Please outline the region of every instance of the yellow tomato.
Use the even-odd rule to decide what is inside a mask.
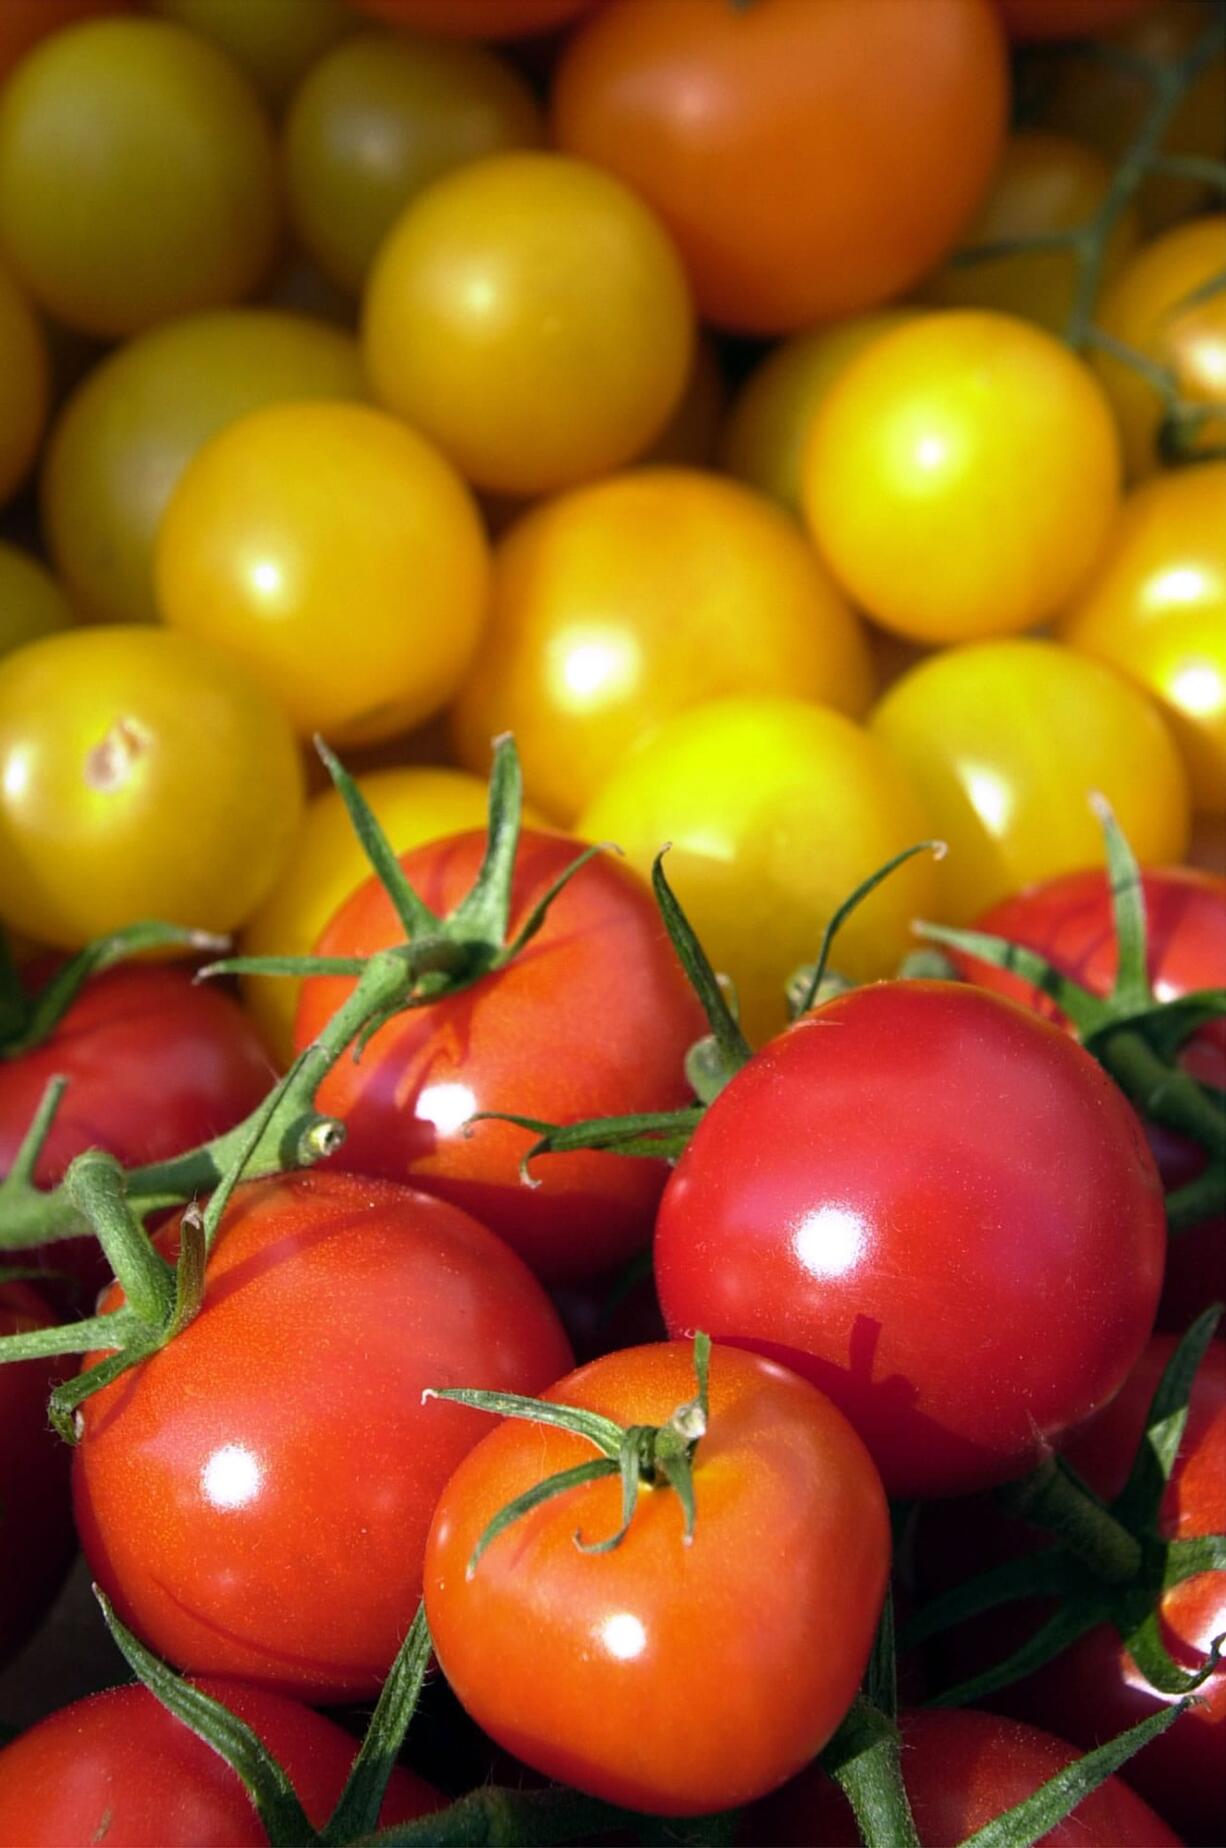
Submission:
[[[1109,407],[1089,369],[1046,332],[1012,317],[973,310],[920,316],[877,340],[841,373],[816,415],[804,461],[804,511],[819,548],[848,594],[885,626],[919,641],[950,642],[1015,633],[1051,617],[1080,587],[1101,550],[1120,501],[1118,444]]]
[[[681,264],[662,226],[626,186],[594,167],[553,153],[492,156],[437,180],[409,205],[381,248],[367,288],[363,339],[375,397],[440,444],[470,481],[483,488],[525,496],[548,492],[618,466],[646,448],[663,427],[685,388],[693,342],[693,315]]]
[[[1027,640],[989,643],[944,651],[917,666],[889,689],[869,719],[870,730],[897,758],[931,814],[934,829],[950,847],[936,874],[943,917],[965,924],[998,900],[1036,882],[1102,862],[1102,835],[1088,801],[1094,791],[1106,795],[1140,859],[1149,865],[1179,862],[1188,832],[1188,791],[1182,764],[1166,724],[1146,696],[1108,667],[1053,643]]]
[[[276,157],[270,127],[248,82],[220,52],[192,33],[158,20],[119,17],[88,22],[48,37],[20,64],[0,96],[0,234],[12,265],[37,302],[69,326],[100,336],[124,336],[175,314],[236,301],[256,285],[272,257],[280,214]]]
[[[359,22],[341,0],[152,0],[153,11],[186,27],[214,43],[240,66],[270,103],[282,104],[311,66],[336,42],[359,29]]]
[[[155,917],[212,931],[229,931],[242,923],[269,891],[295,834],[302,806],[302,771],[291,729],[278,707],[240,668],[193,639],[145,626],[77,629],[32,643],[0,661],[0,920],[39,940],[69,949],[138,919]]]
[[[248,955],[309,955],[328,921],[353,890],[371,876],[371,870],[339,795],[330,787],[310,800],[284,869],[266,900],[250,919],[241,937],[241,951]],[[489,804],[486,782],[458,770],[415,766],[375,771],[357,778],[359,788],[397,853],[403,853],[426,841],[484,825]],[[287,1064],[293,1053],[293,1024],[300,982],[284,978],[244,977],[244,999],[272,1050]],[[537,817],[526,812],[525,823],[537,826]]]
[[[6,270],[0,266],[0,502],[7,500],[22,482],[36,454],[47,413],[50,382],[49,356],[42,329],[19,287]]]
[[[801,512],[802,463],[806,441],[816,410],[845,366],[881,335],[913,318],[915,310],[898,308],[857,316],[780,342],[753,371],[735,401],[725,425],[720,446],[720,462],[731,473],[797,514]]]
[[[1058,626],[1058,637],[1072,647],[1106,661],[1137,682],[1161,703],[1185,759],[1195,808],[1226,813],[1226,463],[1218,461],[1159,476],[1135,491],[1126,501],[1107,553],[1087,590]]]
[[[525,83],[509,65],[484,48],[462,42],[370,31],[346,41],[317,64],[296,94],[285,125],[285,166],[291,217],[300,240],[329,276],[355,294],[362,289],[377,249],[408,202],[431,181],[454,168],[508,148],[536,146],[545,138],[542,117]]]
[[[235,657],[279,699],[302,735],[320,731],[335,745],[370,742],[397,734],[444,705],[455,693],[475,650],[486,613],[489,550],[472,497],[443,455],[396,420],[364,406],[319,403],[276,405],[241,418],[207,443],[186,470],[163,517],[154,558],[159,609],[167,622]]]
[[[85,617],[107,622],[155,621],[157,615],[153,579],[153,549],[161,516],[187,463],[210,437],[244,414],[268,404],[290,400],[362,397],[366,394],[357,342],[335,329],[297,315],[259,309],[240,309],[187,317],[145,333],[103,360],[76,391],[54,426],[41,480],[43,525],[55,565]]]
[[[872,697],[873,681],[862,630],[796,528],[778,508],[738,484],[696,471],[655,468],[629,472],[568,494],[529,512],[503,539],[496,551],[490,632],[455,708],[455,738],[462,763],[484,771],[492,737],[508,728],[517,736],[528,793],[550,814],[567,821],[595,792],[637,736],[680,709],[727,694],[788,692],[861,713]]]
[[[1226,444],[1226,216],[1213,216],[1185,223],[1139,250],[1103,298],[1096,320],[1105,333],[1169,372],[1180,398],[1189,404],[1214,408],[1189,436],[1191,454]],[[1097,352],[1093,360],[1119,422],[1128,472],[1134,478],[1145,477],[1161,464],[1157,438],[1165,409],[1162,395],[1139,368],[1108,352]]]
[[[74,614],[65,596],[53,577],[37,559],[13,545],[0,541],[0,657],[36,639],[74,626]]]
[[[858,724],[821,705],[781,697],[719,700],[674,716],[627,754],[580,817],[575,830],[585,840],[614,840],[645,875],[661,846],[670,843],[667,874],[716,968],[734,981],[746,1031],[756,1043],[786,1024],[785,983],[799,966],[816,958],[824,926],[838,905],[862,880],[896,853],[932,833],[923,807],[890,757]],[[933,899],[931,857],[921,854],[896,871],[853,914],[837,938],[831,965],[855,981],[888,976],[914,943],[908,932],[911,917],[930,913]]]
[[[962,239],[962,251],[1044,233],[1077,231],[1091,222],[1110,188],[1113,169],[1100,153],[1066,136],[1026,129],[1010,136],[992,189],[977,219]],[[1078,294],[1081,267],[1073,250],[1028,250],[978,261],[949,260],[923,287],[923,299],[941,306],[986,308],[1020,316],[1063,335]],[[1134,215],[1127,212],[1118,222],[1108,244],[1103,276],[1112,277],[1137,240]]]

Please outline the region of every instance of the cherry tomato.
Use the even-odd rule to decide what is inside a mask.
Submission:
[[[814,961],[829,916],[850,892],[890,857],[932,834],[926,812],[892,759],[869,734],[833,710],[800,701],[760,698],[714,701],[672,717],[627,755],[575,824],[583,838],[615,840],[644,873],[663,844],[672,842],[667,874],[717,969],[732,978],[745,1031],[755,1043],[785,1024],[785,983],[800,965]],[[889,975],[913,944],[910,919],[931,914],[935,880],[926,854],[903,865],[858,907],[839,934],[833,963],[853,981]]]
[[[1196,809],[1226,814],[1226,461],[1160,475],[1127,498],[1107,551],[1087,588],[1056,625],[1059,638],[1073,648],[1102,659],[1134,680],[1159,702],[1183,756]]]
[[[5,268],[0,267],[0,502],[8,499],[21,484],[37,451],[47,413],[50,384],[49,355],[41,327],[19,286]]]
[[[42,520],[54,562],[84,614],[102,622],[154,621],[153,550],[158,525],[183,470],[208,438],[236,419],[269,403],[320,398],[358,398],[366,395],[357,344],[338,330],[296,314],[243,309],[187,317],[149,331],[98,364],[72,397],[54,427],[42,475]]]
[[[612,0],[581,24],[562,55],[554,88],[554,128],[560,146],[615,172],[653,205],[678,241],[704,319],[746,331],[787,332],[876,306],[909,288],[953,246],[987,188],[1005,128],[1006,76],[999,26],[981,0],[927,0],[921,9],[888,0],[761,0],[741,8],[719,0]]]
[[[488,577],[487,546],[475,504],[448,461],[429,443],[395,420],[363,405],[290,403],[252,412],[211,439],[186,468],[162,518],[153,565],[160,612],[171,626],[234,657],[282,703],[300,734],[322,733],[339,746],[391,737],[432,714],[454,694],[476,648],[485,614]]]
[[[502,1507],[549,1475],[589,1459],[593,1448],[570,1432],[507,1421],[469,1454],[443,1492],[427,1546],[426,1609],[440,1664],[460,1700],[485,1730],[527,1764],[608,1800],[664,1815],[703,1813],[751,1801],[791,1775],[825,1744],[849,1706],[867,1658],[888,1574],[889,1534],[884,1495],[864,1448],[832,1405],[804,1382],[762,1358],[716,1347],[711,1354],[709,1423],[694,1460],[693,1545],[686,1546],[680,1502],[668,1489],[646,1489],[622,1543],[605,1553],[583,1552],[574,1540],[596,1541],[618,1530],[620,1490],[616,1477],[593,1482],[539,1506],[489,1546],[471,1578],[465,1566],[481,1534]],[[695,1393],[691,1345],[680,1342],[620,1351],[560,1380],[547,1397],[594,1410],[623,1424],[662,1424]]]
[[[1023,886],[1102,861],[1101,834],[1087,799],[1095,790],[1106,795],[1136,853],[1144,864],[1177,863],[1187,838],[1188,800],[1185,774],[1167,725],[1146,697],[1111,669],[1054,643],[1027,640],[987,643],[940,653],[919,664],[891,686],[868,720],[871,733],[897,758],[929,810],[935,830],[951,849],[936,873],[942,918],[962,923]]]
[[[136,626],[74,630],[37,641],[0,660],[0,918],[36,940],[71,949],[137,919],[155,917],[205,930],[227,931],[244,921],[269,891],[299,823],[303,776],[291,729],[279,708],[240,668],[189,637]]]
[[[594,0],[497,0],[493,7],[489,0],[350,0],[358,10],[399,27],[463,37],[513,38],[562,26],[591,4]]]
[[[1171,373],[1181,401],[1213,408],[1213,414],[1189,437],[1192,455],[1218,448],[1226,439],[1226,289],[1219,280],[1226,269],[1226,217],[1216,216],[1186,222],[1139,249],[1104,295],[1097,320],[1108,335]],[[1120,425],[1127,468],[1134,479],[1151,473],[1160,465],[1159,432],[1164,408],[1161,396],[1141,370],[1110,353],[1097,351],[1093,360]],[[1216,282],[1214,293],[1197,294]]]
[[[692,313],[680,260],[654,216],[626,187],[597,168],[558,155],[528,152],[492,156],[439,178],[409,205],[380,248],[366,293],[363,338],[375,397],[435,440],[477,486],[523,496],[557,489],[625,463],[659,434],[685,388],[693,346]]]
[[[719,356],[711,339],[700,332],[696,338],[687,382],[668,421],[639,459],[641,463],[662,464],[699,468],[713,463],[720,429],[726,405],[726,386]]]
[[[904,1781],[922,1848],[937,1848],[966,1839],[1027,1798],[1079,1756],[1073,1746],[1045,1731],[972,1709],[903,1711],[899,1717]],[[815,1765],[747,1818],[747,1840],[769,1840],[780,1848],[857,1848],[860,1838],[850,1807],[834,1781]],[[1116,1776],[1111,1776],[1041,1838],[1043,1848],[1177,1848],[1181,1838]]]
[[[1016,43],[1096,37],[1128,23],[1152,9],[1155,0],[996,0],[1008,37]]]
[[[701,1328],[794,1366],[834,1400],[866,1442],[891,1496],[953,1495],[1022,1475],[1058,1436],[1093,1413],[1117,1391],[1145,1345],[1161,1288],[1166,1236],[1160,1181],[1132,1108],[1093,1059],[1061,1031],[993,995],[962,984],[909,981],[860,988],[823,1005],[772,1042],[738,1073],[708,1108],[664,1192],[657,1223],[655,1262],[660,1301],[671,1334]]]
[[[0,231],[11,264],[34,298],[68,326],[105,337],[126,335],[172,315],[235,301],[255,286],[272,256],[280,217],[275,152],[268,124],[247,81],[207,42],[161,20],[116,18],[83,23],[44,41],[20,64],[0,99]]]
[[[0,1659],[6,1662],[37,1628],[56,1595],[75,1551],[69,1490],[69,1452],[48,1425],[46,1410],[49,1393],[72,1365],[57,1358],[10,1363],[0,1368],[0,1501],[5,1515],[0,1525]],[[23,1282],[0,1283],[0,1335],[7,1336],[50,1326],[56,1319],[45,1301]]]
[[[647,1244],[664,1165],[584,1150],[542,1161],[534,1189],[522,1185],[518,1165],[533,1136],[509,1123],[489,1121],[465,1128],[476,1111],[508,1111],[555,1122],[674,1108],[689,1099],[683,1073],[685,1053],[707,1028],[645,886],[608,856],[586,865],[555,901],[532,944],[506,967],[450,999],[401,1014],[374,1036],[360,1061],[340,1060],[319,1089],[320,1107],[345,1119],[348,1137],[336,1161],[356,1171],[407,1181],[482,1218],[543,1277],[561,1279],[599,1276]],[[450,909],[473,882],[484,846],[484,834],[475,832],[428,844],[401,858],[410,883],[435,912]],[[370,879],[341,908],[315,946],[321,954],[366,955],[403,938],[383,887]],[[521,836],[513,890],[511,933],[577,854],[574,841],[528,832]],[[348,978],[311,978],[304,983],[294,1034],[298,1049],[310,1042],[353,986]]]
[[[477,45],[370,31],[349,39],[317,63],[297,92],[286,122],[285,154],[290,213],[299,238],[329,276],[351,292],[361,292],[377,249],[407,203],[436,177],[463,164],[510,148],[537,146],[545,137],[540,113],[525,83],[509,65]]]
[[[62,1848],[65,1843],[109,1842],[116,1848],[257,1848],[269,1840],[243,1786],[218,1753],[171,1715],[144,1686],[127,1686],[98,1694],[53,1713],[0,1752],[0,1843],[5,1848]],[[340,1726],[294,1701],[238,1682],[202,1678],[193,1683],[247,1723],[286,1772],[312,1825],[322,1827],[339,1799],[357,1744]],[[394,1767],[380,1813],[380,1824],[408,1821],[442,1807],[443,1799],[428,1785],[401,1767]]]
[[[74,626],[74,614],[58,583],[38,560],[16,546],[0,541],[0,657],[27,643]]]
[[[172,1343],[84,1404],[82,1437],[74,1453],[74,1497],[83,1550],[119,1615],[159,1653],[191,1672],[228,1674],[318,1699],[364,1698],[377,1690],[408,1627],[418,1598],[426,1534],[439,1492],[464,1453],[483,1435],[481,1415],[455,1405],[421,1405],[422,1389],[488,1379],[504,1390],[533,1393],[570,1364],[568,1345],[546,1296],[513,1253],[465,1213],[399,1186],[328,1170],[246,1185],[235,1193],[210,1258],[201,1313]]]
[[[1119,504],[1120,454],[1109,408],[1089,369],[1048,334],[1011,316],[966,310],[917,317],[874,342],[842,371],[816,413],[803,460],[803,510],[820,549],[842,586],[883,625],[917,641],[950,642],[1014,633],[1050,617],[1081,587],[1103,547]]]
[[[248,0],[152,0],[151,10],[192,30],[216,45],[240,66],[264,97],[275,106],[284,103],[308,71],[334,44],[356,31],[359,23],[341,0],[295,0],[289,5]]]
[[[496,557],[489,638],[454,707],[455,735],[460,759],[475,771],[486,769],[491,738],[506,728],[515,732],[529,793],[548,813],[568,821],[591,799],[636,739],[681,710],[729,693],[796,694],[860,715],[873,697],[872,670],[859,624],[793,524],[760,496],[714,475],[653,467],[617,476],[552,501],[525,516],[500,543]]]
[[[5,0],[0,12],[0,77],[4,77],[37,42],[69,25],[100,15],[128,10],[128,0]]]

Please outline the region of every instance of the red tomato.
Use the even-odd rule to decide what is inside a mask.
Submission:
[[[977,921],[976,928],[1034,949],[1096,995],[1106,995],[1114,984],[1118,950],[1106,871],[1091,869],[1038,885],[998,904]],[[1157,999],[1166,1000],[1226,982],[1226,879],[1204,871],[1180,867],[1148,870],[1142,875],[1148,926],[1148,972]],[[1210,1302],[1226,1299],[1226,1206],[1222,1211],[1171,1239],[1160,1316],[1164,1327],[1183,1329]],[[1207,1157],[1198,1145],[1157,1124],[1149,1124],[1147,1133],[1167,1190],[1181,1186],[1201,1172]],[[1064,1016],[1050,999],[1012,974],[959,954],[953,958],[961,974],[978,985],[1006,995],[1050,1019],[1064,1023]],[[1204,1027],[1184,1046],[1183,1063],[1201,1081],[1226,1089],[1226,1020],[1215,1020]]]
[[[644,884],[611,858],[600,855],[568,884],[528,948],[507,967],[448,1000],[401,1014],[373,1038],[359,1063],[342,1058],[320,1088],[320,1107],[345,1119],[348,1136],[337,1160],[352,1171],[408,1181],[477,1215],[550,1281],[600,1275],[646,1244],[665,1174],[663,1165],[587,1151],[542,1160],[530,1189],[520,1181],[518,1163],[533,1139],[530,1133],[497,1121],[463,1127],[477,1110],[506,1111],[554,1122],[677,1107],[689,1099],[682,1066],[687,1048],[708,1030]],[[437,913],[452,908],[473,881],[484,847],[484,834],[475,831],[428,844],[400,858],[412,886]],[[403,936],[383,887],[371,879],[338,913],[315,946],[321,955],[367,955]],[[511,933],[579,850],[572,839],[527,831],[521,836],[512,897]],[[353,986],[350,979],[314,978],[304,983],[294,1035],[299,1049],[311,1041]]]
[[[903,1712],[900,1716],[904,1780],[922,1848],[940,1848],[963,1840],[1027,1797],[1078,1756],[1073,1747],[1045,1731],[973,1710]],[[834,1782],[816,1765],[748,1817],[745,1841],[769,1841],[781,1848],[859,1848],[860,1837],[849,1806]],[[1179,1836],[1114,1775],[1088,1796],[1065,1819],[1041,1837],[1043,1848],[1178,1848]]]
[[[692,1544],[686,1545],[681,1504],[672,1491],[645,1489],[621,1544],[604,1553],[583,1552],[574,1537],[596,1542],[618,1530],[621,1493],[616,1476],[602,1478],[542,1504],[489,1544],[471,1578],[465,1568],[475,1545],[499,1509],[549,1475],[593,1458],[592,1445],[560,1429],[507,1420],[469,1455],[444,1490],[429,1538],[425,1578],[427,1615],[441,1666],[462,1703],[487,1732],[524,1762],[595,1795],[660,1815],[717,1811],[766,1793],[814,1756],[840,1723],[864,1670],[888,1575],[889,1526],[881,1485],[861,1442],[831,1404],[793,1374],[759,1357],[717,1347],[711,1354],[709,1424],[694,1457],[695,1517]],[[662,1424],[695,1393],[692,1346],[681,1342],[625,1350],[596,1361],[550,1388],[549,1399],[592,1409],[625,1425]]]
[[[243,1787],[220,1756],[172,1715],[142,1686],[126,1686],[98,1694],[55,1712],[0,1752],[0,1848],[64,1848],[64,1844],[106,1843],[108,1848],[256,1848],[269,1840]],[[334,1723],[289,1699],[235,1682],[202,1680],[194,1683],[248,1723],[289,1776],[311,1824],[321,1828],[337,1803],[357,1748],[355,1740]],[[380,1815],[382,1825],[411,1820],[442,1807],[443,1799],[425,1782],[399,1767],[393,1769]]]
[[[319,1699],[365,1697],[377,1690],[414,1615],[427,1530],[440,1489],[467,1449],[483,1435],[481,1415],[454,1405],[422,1407],[423,1388],[486,1380],[506,1390],[533,1393],[570,1364],[570,1350],[549,1301],[518,1259],[485,1229],[451,1206],[386,1183],[321,1170],[249,1185],[236,1192],[209,1262],[202,1312],[171,1344],[87,1402],[74,1462],[75,1505],[84,1551],[118,1612],[155,1650],[191,1672],[231,1674]]]
[[[0,1661],[7,1660],[36,1629],[59,1588],[75,1550],[69,1494],[69,1453],[47,1424],[47,1396],[71,1365],[57,1358],[10,1363],[0,1368]],[[0,1284],[0,1337],[51,1325],[55,1318],[37,1293],[22,1283]]]
[[[1166,1239],[1160,1182],[1133,1111],[1101,1068],[1068,1037],[1008,1002],[959,984],[911,981],[860,988],[829,1002],[768,1044],[715,1098],[674,1171],[660,1204],[655,1253],[660,1302],[672,1335],[698,1328],[785,1361],[828,1393],[867,1442],[891,1496],[956,1495],[1024,1473],[1058,1434],[1091,1415],[1117,1391],[1147,1340],[1160,1288]]]

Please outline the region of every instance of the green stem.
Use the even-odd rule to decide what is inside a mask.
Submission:
[[[851,1805],[865,1848],[921,1848],[901,1773],[899,1737],[893,1722],[863,1699],[858,1699],[821,1755],[820,1763],[842,1790]]]
[[[1226,1173],[1215,1163],[1189,1183],[1167,1195],[1165,1203],[1168,1233],[1172,1238],[1195,1229],[1208,1218],[1220,1214],[1226,1190]]]
[[[1189,1075],[1161,1058],[1138,1032],[1123,1028],[1119,1032],[1103,1035],[1096,1052],[1105,1068],[1142,1115],[1190,1137],[1211,1152],[1226,1153],[1226,1111]]]
[[[1136,1577],[1142,1565],[1142,1546],[1057,1456],[1049,1455],[1031,1474],[996,1491],[997,1496],[1009,1511],[1055,1534],[1067,1550],[1086,1563],[1100,1580],[1112,1584],[1127,1583]]]
[[[64,1184],[69,1199],[91,1226],[136,1318],[147,1326],[161,1328],[169,1321],[175,1308],[176,1288],[173,1269],[156,1251],[132,1211],[127,1198],[124,1170],[115,1158],[97,1149],[78,1156],[69,1167]]]

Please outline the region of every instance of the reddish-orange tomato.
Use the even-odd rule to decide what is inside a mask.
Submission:
[[[986,0],[927,0],[917,7],[886,0],[762,0],[744,7],[722,0],[613,0],[584,21],[562,56],[554,92],[554,126],[561,146],[615,172],[643,195],[666,220],[690,272],[701,314],[722,326],[762,332],[791,331],[877,305],[907,289],[954,245],[989,184],[1005,131],[1006,71],[1000,25]]]
[[[996,0],[1006,32],[1011,40],[1017,43],[1097,37],[1129,22],[1153,8],[1154,0]]]
[[[5,76],[35,43],[62,28],[99,15],[129,10],[127,0],[3,0],[0,10],[0,77]]]

